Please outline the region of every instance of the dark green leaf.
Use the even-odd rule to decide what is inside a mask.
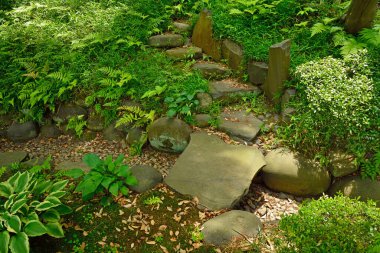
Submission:
[[[109,177],[105,177],[102,182],[103,183],[101,183],[104,188],[107,189],[108,189],[110,185],[114,180],[115,182],[115,178]]]
[[[53,184],[52,188],[50,190],[51,192],[60,191],[65,188],[68,182],[68,180],[61,180],[63,181],[59,181]]]
[[[12,205],[12,206],[10,210],[11,215],[12,214],[15,214],[19,209],[27,203],[28,199],[21,199],[17,201]]]
[[[82,169],[76,168],[74,169],[68,170],[64,172],[64,175],[68,177],[74,178],[75,179],[80,177],[84,175],[84,173]]]
[[[60,219],[60,215],[58,211],[54,209],[51,209],[47,211],[42,214],[41,217],[42,217],[44,221],[49,222],[58,222]]]
[[[27,172],[23,172],[25,173],[20,174],[19,179],[18,177],[17,184],[15,181],[15,192],[19,193],[20,192],[24,191],[27,186],[27,185],[29,181],[29,173]]]
[[[7,181],[13,188],[15,188],[15,184],[18,179],[20,175],[20,172],[17,172],[17,173],[10,177]]]
[[[60,215],[64,215],[72,213],[72,209],[68,206],[63,204],[60,205],[55,207],[54,210],[58,211]]]
[[[7,231],[4,231],[0,232],[0,253],[8,253],[8,248],[10,237],[9,232]]]
[[[120,191],[123,195],[124,196],[128,196],[129,192],[129,190],[126,186],[122,186],[120,189]]]
[[[9,182],[4,182],[0,183],[0,196],[2,196],[8,198],[13,192],[14,191],[12,186],[11,186]]]
[[[112,186],[109,187],[109,191],[112,195],[117,196],[118,196],[119,186],[117,182],[114,183],[110,185]]]
[[[36,184],[32,191],[34,194],[39,195],[44,193],[52,186],[52,182],[48,181],[41,181],[37,183]]]
[[[94,168],[98,166],[98,165],[102,163],[101,159],[95,154],[88,154],[84,156],[83,160],[89,167]]]
[[[58,223],[49,223],[45,225],[47,232],[50,236],[57,238],[61,238],[64,237],[64,233],[62,228],[60,224]]]
[[[53,196],[57,198],[60,198],[64,196],[64,194],[65,196],[67,192],[65,191],[55,191],[57,192],[52,192],[48,195],[51,196]]]
[[[5,219],[6,223],[7,230],[10,232],[17,233],[19,233],[21,230],[21,221],[19,217],[15,215],[8,215],[3,217]]]
[[[51,208],[58,206],[60,204],[55,204],[48,201],[43,201],[43,202],[38,205],[37,205],[35,209],[38,211],[45,211]]]
[[[137,179],[133,176],[130,176],[126,178],[125,182],[128,186],[129,185],[133,186],[138,184],[138,183]]]

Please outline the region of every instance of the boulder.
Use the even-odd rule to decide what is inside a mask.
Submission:
[[[120,141],[124,139],[125,138],[125,134],[120,129],[116,128],[115,127],[115,122],[104,129],[102,133],[103,133],[103,138],[110,141]]]
[[[248,191],[252,180],[256,174],[265,164],[264,158],[261,152],[256,148],[245,146],[228,145],[216,136],[205,133],[195,133],[191,135],[190,144],[180,156],[164,181],[168,185],[181,194],[188,194],[199,199],[200,206],[213,210],[234,207]]]
[[[203,52],[210,56],[215,60],[220,60],[222,55],[221,54],[221,42],[213,38],[212,18],[210,12],[207,10],[203,10],[200,14],[200,16],[194,28],[192,36],[192,41],[195,46],[202,48]]]
[[[207,109],[212,104],[213,100],[210,94],[205,92],[200,92],[198,93],[197,93],[196,97],[199,102],[199,108],[202,109]]]
[[[222,46],[222,54],[223,58],[227,60],[227,63],[230,68],[236,71],[241,71],[243,67],[243,58],[244,60],[243,52],[242,48],[237,44],[232,41],[227,39],[223,41]]]
[[[220,124],[219,123],[218,129],[225,132],[233,137],[237,137],[245,141],[252,141],[256,137],[264,123],[253,115],[252,113],[247,113],[244,111],[232,111],[228,112],[223,112],[220,116],[219,120]]]
[[[102,116],[97,114],[90,114],[87,120],[87,124],[86,126],[89,130],[97,132],[102,131],[104,128],[104,120]]]
[[[48,123],[50,124],[43,125],[40,130],[40,137],[47,138],[58,138],[62,133],[62,132],[56,125],[52,124]]]
[[[148,138],[151,146],[158,150],[166,152],[177,153],[181,153],[187,146],[190,140],[191,129],[186,123],[179,119],[175,118],[170,118],[164,117],[159,119],[158,119],[151,124],[148,129]]]
[[[135,143],[140,142],[141,138],[144,133],[144,130],[141,128],[133,128],[129,130],[126,139],[126,143],[129,145],[131,145]]]
[[[261,91],[257,87],[245,84],[243,84],[235,80],[229,79],[226,80],[216,81],[209,82],[209,90],[211,95],[213,99],[227,99],[232,95],[243,95],[248,93],[255,92],[260,93]]]
[[[256,85],[259,85],[264,84],[268,74],[268,66],[267,64],[263,62],[258,62],[252,61],[248,63],[247,70],[250,82]]]
[[[207,127],[211,124],[209,123],[212,118],[209,114],[198,114],[196,115],[195,116],[196,126],[197,126],[202,128]]]
[[[21,142],[30,140],[38,136],[39,131],[37,123],[31,121],[27,121],[29,122],[21,123],[15,122],[10,125],[7,130],[7,137],[11,140],[15,142]]]
[[[58,123],[63,124],[67,123],[68,121],[71,117],[75,117],[83,115],[85,120],[87,117],[87,110],[84,108],[78,105],[74,104],[61,104],[58,109],[56,113],[53,117],[53,120]]]
[[[263,169],[263,181],[267,187],[275,191],[287,193],[299,196],[313,196],[322,194],[329,188],[331,180],[328,170],[320,166],[320,164],[312,160],[306,158],[301,155],[282,148],[281,148],[268,152],[265,158],[267,164]]]
[[[333,151],[330,156],[331,160],[330,167],[329,167],[331,174],[335,177],[340,177],[352,174],[358,170],[358,166],[354,163],[354,158],[353,156],[348,154],[341,151]]]
[[[171,58],[179,60],[192,59],[200,59],[203,57],[202,50],[201,48],[190,46],[192,47],[182,47],[170,49],[166,51],[166,54]]]
[[[149,190],[153,188],[158,184],[162,182],[163,178],[161,174],[154,168],[150,166],[146,165],[138,165],[131,168],[132,175],[136,177],[138,184],[135,186],[130,186],[130,189],[138,193],[142,193]]]
[[[267,97],[274,102],[278,103],[279,102],[277,98],[278,94],[282,94],[284,87],[284,82],[288,79],[289,75],[290,61],[290,52],[291,40],[287,40],[271,46],[269,50],[269,58],[268,75],[265,82],[263,86],[264,92]]]
[[[171,48],[180,47],[184,45],[184,39],[182,35],[174,34],[164,34],[162,35],[158,35],[150,37],[148,41],[148,44],[151,46],[159,48]]]
[[[249,212],[238,210],[233,210],[225,213],[209,220],[203,225],[204,229],[201,231],[204,235],[204,242],[218,246],[226,245],[236,240],[242,240],[247,237],[249,238],[256,237],[261,230],[262,226],[260,219],[254,214]]]
[[[333,183],[329,190],[329,195],[334,195],[340,192],[344,195],[352,198],[356,198],[360,197],[362,201],[372,200],[376,202],[378,207],[380,207],[380,181],[368,179],[364,179],[358,176],[349,176],[351,177],[346,177],[336,181],[337,182]]]
[[[222,64],[209,62],[205,63],[201,62],[202,63],[195,63],[192,68],[194,70],[198,71],[207,79],[214,79],[218,80],[222,79],[226,77],[230,74],[230,71],[223,65]]]
[[[17,163],[17,164],[27,160],[28,156],[28,153],[24,151],[17,151],[13,152],[0,152],[0,168],[3,167],[9,167],[13,164]]]
[[[180,22],[173,22],[173,24],[174,28],[180,32],[187,32],[191,30],[191,26],[189,24]]]

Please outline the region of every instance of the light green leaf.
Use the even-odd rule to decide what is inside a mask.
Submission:
[[[65,191],[54,191],[56,192],[52,192],[48,195],[50,196],[57,197],[55,198],[60,198],[64,196],[64,194],[65,196],[67,192]]]
[[[45,227],[40,221],[36,220],[32,220],[26,224],[24,228],[24,232],[29,236],[31,237],[40,236],[46,233],[46,229]]]
[[[26,204],[28,200],[26,199],[21,199],[17,201],[12,205],[12,206],[10,210],[11,215],[12,214],[15,214],[18,210]]]
[[[9,244],[10,236],[8,231],[4,231],[0,232],[0,253],[8,253],[8,248]]]
[[[64,237],[64,233],[62,228],[60,224],[58,223],[49,223],[45,225],[46,230],[49,235],[56,238],[60,238]]]
[[[43,202],[38,205],[37,205],[35,209],[38,211],[45,211],[51,208],[58,206],[60,204],[55,204],[48,201],[43,201]]]
[[[12,253],[29,253],[30,248],[29,247],[29,243],[28,236],[23,232],[21,232],[14,235],[11,238],[10,245],[10,249]]]
[[[15,215],[8,215],[4,217],[4,218],[6,222],[6,226],[8,231],[14,233],[19,233],[21,230],[21,221],[19,217]]]
[[[57,210],[51,209],[47,211],[40,216],[42,217],[44,221],[49,222],[58,222],[60,219],[60,214]]]
[[[14,191],[12,186],[11,186],[9,182],[4,182],[0,183],[0,196],[2,196],[8,198],[13,192]]]
[[[63,181],[59,181],[55,183],[54,183],[50,191],[52,192],[59,191],[60,191],[65,188],[68,182],[68,180],[61,180]]]
[[[94,168],[98,166],[98,165],[102,163],[102,162],[99,157],[95,154],[88,154],[84,156],[83,160],[89,167]]]
[[[63,173],[65,176],[70,177],[75,179],[80,177],[84,175],[84,173],[82,169],[76,168],[74,169],[68,170]]]
[[[112,195],[117,196],[118,196],[119,186],[117,182],[114,183],[110,185],[112,186],[109,187],[109,191]]]
[[[137,179],[133,176],[130,176],[126,178],[125,182],[128,186],[129,185],[133,186],[138,184],[138,183]]]
[[[72,213],[72,209],[69,206],[62,204],[54,208],[54,210],[58,211],[60,215],[64,215]]]

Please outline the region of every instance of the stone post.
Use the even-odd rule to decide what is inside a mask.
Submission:
[[[268,75],[264,84],[263,87],[265,95],[271,100],[276,103],[280,102],[280,97],[284,87],[284,82],[288,79],[289,75],[290,59],[290,50],[291,40],[286,40],[276,44],[272,45],[269,50],[269,58]]]

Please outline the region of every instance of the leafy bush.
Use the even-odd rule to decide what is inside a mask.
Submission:
[[[373,247],[377,244],[380,233],[380,210],[374,202],[362,202],[358,200],[342,196],[336,196],[333,198],[324,196],[318,200],[313,200],[302,204],[298,214],[283,217],[279,226],[281,234],[283,239],[280,243],[281,252],[348,252],[366,252],[367,249]]]
[[[295,148],[302,149],[312,154],[316,152],[324,156],[332,148],[338,148],[347,149],[355,154],[359,163],[365,163],[368,156],[375,153],[379,148],[380,133],[378,132],[379,106],[380,102],[378,91],[371,78],[371,71],[368,65],[366,51],[362,50],[355,54],[351,54],[344,59],[335,59],[331,57],[309,62],[298,67],[295,74],[298,82],[299,99],[294,105],[297,109],[297,113],[293,116],[289,125],[282,129],[286,142]],[[380,172],[380,167],[377,171],[373,176]]]
[[[96,194],[104,192],[106,195],[101,198],[101,204],[105,206],[109,204],[112,198],[108,195],[111,194],[116,197],[121,193],[122,195],[127,196],[129,192],[128,186],[137,184],[137,180],[132,174],[127,164],[123,164],[124,156],[120,154],[114,162],[111,155],[107,156],[103,161],[95,154],[88,154],[84,156],[83,161],[91,168],[90,172],[84,175],[84,172],[80,169],[74,169],[66,173],[66,175],[76,178],[83,176],[83,177],[76,189],[77,192],[81,192],[83,200],[87,201],[93,198]]]
[[[7,180],[7,181],[0,183],[0,252],[8,252],[8,247],[12,253],[22,253],[29,252],[29,237],[40,236],[46,234],[58,238],[65,236],[60,223],[61,216],[70,213],[71,209],[67,206],[61,203],[60,199],[66,194],[65,187],[68,181],[59,181],[54,183],[48,180],[40,180],[35,178],[34,175],[28,172],[20,173],[18,172]]]

